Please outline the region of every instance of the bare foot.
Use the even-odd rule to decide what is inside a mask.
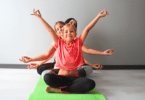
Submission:
[[[46,90],[45,88],[46,92],[51,93],[61,93],[61,89],[57,88],[53,88],[49,86],[47,88],[46,86]]]

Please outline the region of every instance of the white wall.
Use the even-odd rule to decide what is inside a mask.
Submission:
[[[34,8],[40,10],[43,17],[51,26],[54,26],[55,22],[60,21],[64,21],[68,18],[73,17],[78,21],[78,37],[85,27],[97,16],[99,12],[105,9],[109,12],[109,15],[105,17],[100,19],[98,22],[90,32],[85,42],[84,43],[87,47],[103,51],[107,49],[112,48],[116,50],[112,56],[96,56],[92,55],[84,54],[84,56],[89,62],[94,63],[100,63],[104,65],[128,65],[141,64],[145,64],[145,31],[145,18],[144,20],[145,12],[145,0],[1,0],[0,5],[0,60],[0,64],[23,64],[18,59],[22,56],[27,56],[34,57],[44,53],[50,48],[52,41],[48,31],[44,27],[38,19],[34,16],[29,15],[32,13]],[[54,60],[52,59],[49,61],[51,62]]]

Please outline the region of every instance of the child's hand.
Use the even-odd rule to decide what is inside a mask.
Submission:
[[[27,66],[28,69],[33,69],[39,67],[40,65],[36,63],[30,63],[30,66]]]
[[[36,17],[41,18],[41,14],[39,10],[35,11],[35,8],[33,11],[33,14],[30,15],[35,15]]]
[[[109,49],[105,51],[104,52],[105,55],[109,55],[109,56],[113,54],[114,50],[115,49]]]
[[[22,58],[18,60],[20,60],[22,62],[27,63],[31,61],[31,58],[26,56],[22,56]]]
[[[99,18],[104,17],[109,14],[106,10],[105,12],[105,9],[98,14],[98,16],[101,17]]]
[[[96,69],[96,70],[100,70],[105,67],[99,64],[92,64],[92,67]]]

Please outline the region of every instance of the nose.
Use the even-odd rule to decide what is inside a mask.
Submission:
[[[66,33],[69,34],[70,34],[70,32]]]

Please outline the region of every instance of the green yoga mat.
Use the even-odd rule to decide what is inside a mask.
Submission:
[[[85,94],[75,94],[59,93],[47,93],[45,90],[47,86],[47,85],[44,81],[40,75],[40,78],[33,93],[30,94],[29,99],[30,100],[106,100],[105,97],[94,88],[93,90],[89,91],[89,93]]]

